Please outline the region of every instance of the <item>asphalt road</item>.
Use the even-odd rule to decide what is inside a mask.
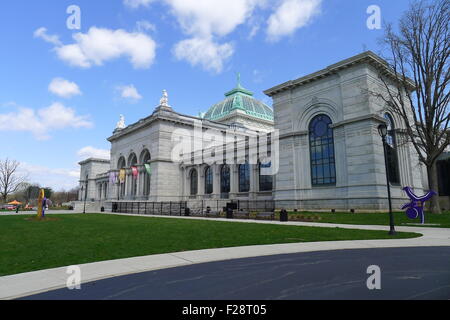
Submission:
[[[80,300],[211,300],[269,300],[325,299],[450,299],[450,247],[422,247],[418,248],[390,248],[330,251],[279,255],[234,260],[193,265],[124,276],[83,284],[81,290],[62,289],[32,296],[23,299]],[[368,290],[366,282],[370,276],[367,272],[367,268],[372,265],[379,265],[381,273],[381,289]]]

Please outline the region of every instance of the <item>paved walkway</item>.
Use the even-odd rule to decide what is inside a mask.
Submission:
[[[408,247],[450,246],[450,229],[440,228],[408,227],[397,227],[396,231],[414,232],[421,233],[423,237],[410,239],[382,240],[361,240],[317,242],[263,245],[210,249],[154,255],[98,262],[79,265],[81,272],[82,283],[124,275],[194,264],[243,258],[293,253],[335,250]],[[68,267],[57,268],[20,274],[0,277],[0,299],[12,299],[66,287],[66,281],[69,276],[66,272]],[[282,223],[277,221],[233,220],[228,220],[212,218],[182,217],[152,216],[145,216],[149,218],[160,217],[182,219],[193,219],[227,221],[233,223],[239,222],[250,223],[261,223],[305,226],[334,227],[367,230],[382,230],[389,231],[387,226],[374,226],[297,222]]]

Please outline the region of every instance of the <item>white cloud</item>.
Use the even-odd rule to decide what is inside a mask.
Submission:
[[[148,21],[144,20],[139,20],[141,21],[136,22],[136,27],[138,32],[142,32],[149,31],[155,32],[156,30],[156,26]]]
[[[54,103],[48,107],[40,109],[36,111],[29,108],[19,108],[17,112],[9,112],[11,113],[0,114],[0,131],[19,131],[30,132],[39,140],[45,140],[50,138],[49,133],[51,131],[68,128],[89,128],[93,126],[93,122],[89,121],[88,116],[81,116],[77,115],[74,109],[66,107],[60,103]]]
[[[290,35],[298,29],[307,25],[314,17],[320,13],[321,9],[321,0],[283,0],[277,10],[269,17],[267,33],[269,41],[278,41],[281,37]]]
[[[24,174],[27,176],[27,180],[31,183],[37,183],[43,187],[51,187],[53,190],[58,191],[63,189],[68,190],[78,186],[78,181],[80,177],[80,169],[49,168],[44,166],[36,165],[31,164],[26,162],[21,162],[18,170],[20,174]]]
[[[220,44],[214,43],[211,39],[203,38],[193,38],[179,42],[174,48],[174,53],[177,59],[187,61],[194,66],[201,65],[204,69],[218,73],[222,71],[225,60],[232,56],[234,51],[233,47],[230,43]]]
[[[110,158],[110,150],[98,149],[91,146],[88,146],[81,149],[77,152],[77,155],[82,159],[94,158],[105,159],[109,160]]]
[[[142,6],[144,7],[148,7],[151,2],[153,2],[153,0],[124,0],[123,2],[125,6],[129,7],[133,9],[134,9],[138,8]]]
[[[155,59],[156,53],[156,44],[154,40],[144,33],[138,32],[128,32],[122,29],[112,30],[103,28],[91,27],[87,33],[77,33],[73,35],[75,43],[66,45],[61,44],[59,41],[48,41],[43,35],[42,28],[36,31],[43,39],[54,44],[57,55],[60,59],[74,66],[84,68],[89,68],[93,66],[101,66],[107,61],[119,58],[123,56],[127,56],[134,68],[149,68]]]
[[[133,84],[130,85],[117,87],[117,90],[119,90],[122,98],[136,101],[142,99],[142,97],[138,92],[136,88],[135,88]]]
[[[55,46],[59,46],[63,43],[61,43],[58,36],[56,35],[48,35],[47,33],[47,29],[43,27],[38,29],[34,32],[34,37],[36,38],[40,38],[47,42],[54,44]]]
[[[172,13],[177,19],[184,33],[192,37],[176,44],[174,48],[174,54],[180,60],[186,60],[194,66],[199,65],[207,70],[214,71],[218,73],[222,71],[225,60],[232,56],[234,51],[233,46],[229,43],[220,44],[214,38],[224,37],[232,32],[240,25],[246,23],[253,11],[257,6],[265,3],[265,0],[218,0],[214,1],[206,0],[165,0],[170,7]]]
[[[54,78],[49,85],[48,90],[52,93],[61,97],[66,98],[70,98],[77,95],[81,95],[82,94],[77,84],[61,78]]]
[[[265,1],[257,0],[217,0],[213,1],[209,0],[165,0],[171,6],[171,10],[186,33],[192,35],[199,37],[206,37],[214,34],[218,36],[224,36],[234,31],[237,26],[244,23],[251,14],[257,5],[265,3]]]

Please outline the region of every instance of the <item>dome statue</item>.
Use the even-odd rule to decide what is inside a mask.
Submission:
[[[125,122],[125,117],[122,115],[120,115],[120,117],[119,121],[118,121],[116,126],[116,130],[121,130],[125,128],[126,127]]]

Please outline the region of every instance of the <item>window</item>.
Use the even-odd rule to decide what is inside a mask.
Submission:
[[[386,153],[389,179],[390,183],[395,184],[400,184],[399,171],[396,140],[395,132],[395,128],[393,119],[390,114],[386,113],[384,117],[387,121],[387,128],[388,130],[386,138]]]
[[[248,163],[243,164],[239,165],[239,192],[248,192],[250,189],[250,167]]]
[[[212,169],[211,167],[207,167],[205,171],[205,194],[212,194],[213,192],[213,174]]]
[[[193,195],[197,195],[198,191],[198,177],[197,170],[193,169],[190,174],[190,194]]]
[[[324,115],[317,115],[311,122],[309,128],[310,155],[311,157],[311,170],[312,184],[313,186],[328,185],[332,185],[336,183],[335,157],[333,129],[331,128],[332,122],[328,116]]]
[[[271,162],[265,164],[261,163],[259,165],[259,190],[262,191],[271,191],[273,188],[273,175],[270,174],[272,170],[271,169]]]
[[[223,165],[221,169],[221,193],[229,193],[230,191],[230,167],[227,165]]]

